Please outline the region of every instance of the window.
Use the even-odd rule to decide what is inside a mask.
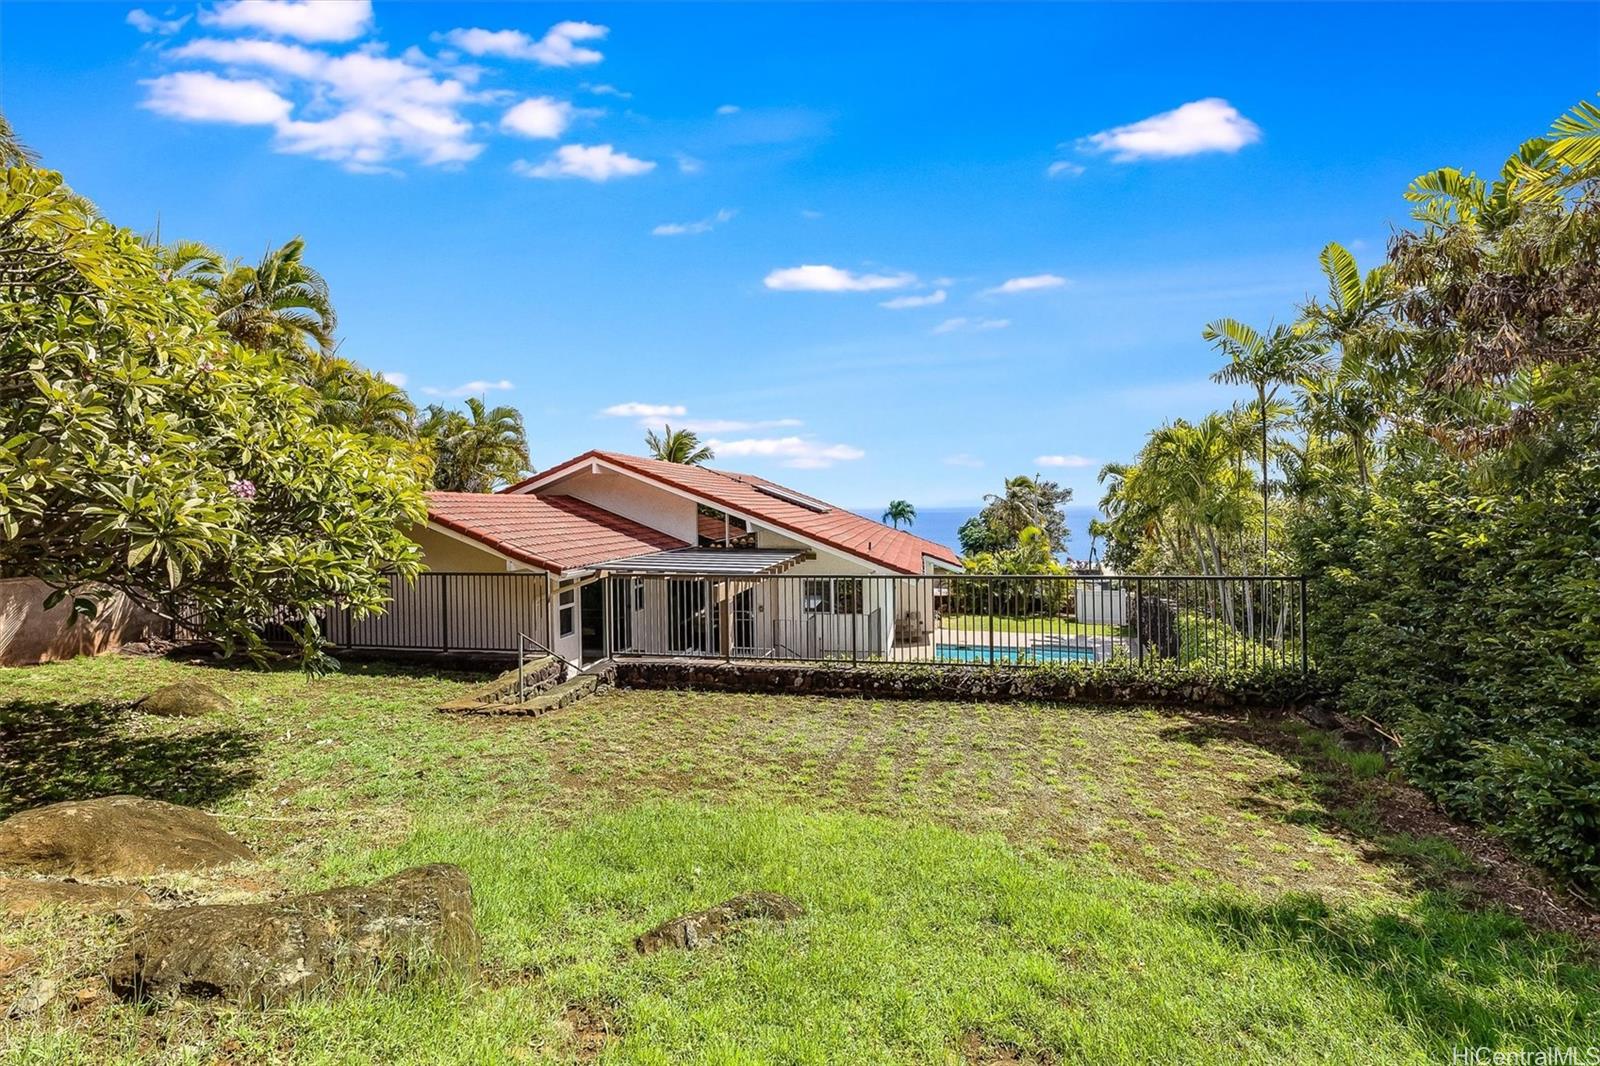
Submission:
[[[632,586],[634,610],[642,612],[645,608],[645,581],[641,578],[636,578],[632,580]]]
[[[559,636],[564,637],[572,636],[576,630],[576,595],[575,590],[569,588],[560,591],[558,602]]]
[[[802,592],[803,609],[808,613],[849,614],[861,614],[863,605],[863,579],[837,579],[808,579],[804,581]]]

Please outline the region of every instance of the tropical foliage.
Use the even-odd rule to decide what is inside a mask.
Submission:
[[[1007,478],[1001,493],[985,495],[985,505],[981,512],[963,524],[957,531],[963,554],[970,557],[986,554],[994,556],[1020,547],[1023,532],[1032,528],[1042,534],[1046,556],[1066,549],[1070,536],[1064,508],[1071,499],[1071,490],[1036,474],[1031,477],[1024,475]]]
[[[406,441],[329,422],[300,365],[272,346],[243,346],[218,325],[213,292],[189,277],[177,275],[147,241],[102,219],[53,172],[19,164],[6,168],[0,191],[0,513],[0,576],[38,577],[54,588],[50,603],[70,599],[77,614],[94,614],[107,591],[123,592],[150,609],[185,620],[228,646],[260,647],[253,627],[273,616],[297,622],[305,662],[320,661],[315,615],[336,603],[362,612],[382,605],[389,571],[414,575],[420,561],[406,530],[424,515],[420,488],[427,461]]]
[[[518,480],[527,472],[529,457],[521,414],[510,406],[487,407],[481,398],[467,398],[465,412],[434,405],[428,405],[416,427],[416,433],[433,457],[433,486],[440,490],[464,492],[491,492],[498,486]]]
[[[1327,292],[1306,302],[1291,322],[1262,333],[1222,319],[1204,332],[1229,359],[1221,376],[1252,388],[1251,405],[1154,430],[1134,462],[1105,468],[1108,561],[1134,572],[1186,565],[1205,573],[1239,573],[1262,562],[1308,575],[1311,653],[1348,713],[1377,723],[1401,742],[1397,756],[1409,775],[1451,811],[1495,827],[1526,853],[1581,884],[1600,885],[1600,632],[1593,590],[1600,586],[1600,189],[1600,110],[1585,102],[1515,152],[1491,180],[1449,167],[1419,176],[1407,191],[1417,225],[1393,238],[1384,263],[1363,273],[1348,250],[1331,243],[1320,256]]]
[[[881,520],[897,529],[903,525],[909,528],[914,524],[917,513],[915,507],[906,500],[893,500],[889,504],[883,514]]]
[[[668,425],[664,425],[662,432],[658,434],[653,430],[646,430],[645,442],[650,455],[657,460],[685,465],[701,465],[715,459],[713,450],[708,446],[702,445],[698,436],[694,431],[686,429],[674,430]]]

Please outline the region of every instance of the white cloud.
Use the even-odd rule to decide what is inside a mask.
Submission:
[[[984,461],[967,453],[957,453],[943,458],[943,464],[956,467],[976,469],[985,466]]]
[[[1050,455],[1042,455],[1035,458],[1035,463],[1041,467],[1070,468],[1076,469],[1091,467],[1097,464],[1095,460],[1083,456],[1072,454],[1066,455],[1052,454]]]
[[[125,19],[126,23],[142,33],[167,36],[177,32],[188,22],[191,16],[187,15],[169,19],[161,19],[141,9],[136,8],[129,11]]]
[[[916,282],[915,276],[909,273],[887,274],[858,274],[828,265],[804,265],[796,267],[773,270],[763,279],[766,288],[781,291],[842,292],[864,292],[904,288]]]
[[[637,402],[626,402],[612,405],[602,410],[601,415],[619,417],[657,418],[679,416],[686,414],[687,410],[683,405],[671,404],[652,404]]]
[[[712,419],[692,419],[683,421],[680,427],[698,433],[722,433],[745,432],[764,429],[792,428],[804,425],[803,420],[792,418],[780,418],[761,420]]]
[[[742,110],[739,106],[731,104],[723,104],[716,108],[715,114],[719,116],[727,116],[737,114]]]
[[[398,158],[411,157],[430,165],[460,164],[476,157],[484,146],[472,140],[473,126],[460,112],[465,105],[479,100],[460,79],[436,76],[416,57],[394,58],[372,49],[335,55],[297,45],[261,40],[198,39],[170,52],[173,57],[208,61],[230,67],[256,67],[296,79],[321,118],[291,118],[285,97],[284,112],[269,120],[276,130],[275,150],[326,159],[356,171],[381,171]],[[209,78],[213,76],[186,72],[151,81],[150,107],[179,118],[195,117],[156,103],[162,82],[174,78]]]
[[[454,29],[443,35],[444,40],[473,56],[490,56],[533,61],[545,66],[568,67],[600,63],[604,57],[598,50],[577,45],[581,41],[597,41],[605,38],[609,32],[607,27],[586,22],[564,21],[551,27],[541,39],[536,39],[519,30]]]
[[[710,231],[718,226],[731,220],[736,212],[731,209],[721,209],[713,215],[703,219],[686,223],[667,223],[658,225],[651,230],[653,236],[675,236],[701,234]]]
[[[204,72],[177,72],[142,82],[148,88],[148,95],[142,106],[161,114],[187,121],[228,123],[246,125],[273,125],[285,122],[293,106],[267,83],[253,80],[231,80]]]
[[[703,161],[681,152],[675,153],[675,158],[679,172],[687,175],[700,174],[704,169]]]
[[[408,375],[402,372],[393,372],[385,371],[380,374],[381,379],[397,387],[404,387],[407,383],[409,379]]]
[[[352,40],[364,34],[372,23],[372,6],[370,0],[340,0],[336,2],[319,2],[315,0],[224,0],[211,9],[201,8],[199,18],[201,24],[231,30],[254,30],[310,42],[340,42]]]
[[[542,96],[523,100],[508,110],[501,119],[501,129],[529,138],[559,139],[573,119],[574,109],[570,103],[559,101],[549,96]]]
[[[1085,171],[1084,167],[1070,161],[1060,160],[1051,163],[1048,167],[1046,173],[1049,178],[1073,177],[1082,175]]]
[[[426,395],[438,397],[459,398],[483,394],[493,391],[512,390],[515,386],[511,381],[502,379],[497,381],[473,380],[448,389],[442,389],[431,387],[423,387],[420,391]]]
[[[258,67],[304,79],[319,78],[331,60],[327,53],[298,45],[258,39],[236,39],[200,38],[173,49],[166,54],[171,58],[204,60],[227,66]]]
[[[1208,98],[1184,104],[1175,109],[1129,124],[1090,135],[1078,143],[1084,150],[1109,154],[1114,162],[1174,158],[1215,151],[1231,153],[1260,140],[1261,132],[1258,126],[1222,98]]]
[[[909,295],[894,298],[881,302],[879,306],[892,310],[900,310],[924,307],[941,304],[948,298],[945,289],[939,289],[931,293],[920,295]]]
[[[632,99],[633,93],[622,90],[613,85],[602,83],[595,84],[591,83],[581,83],[580,89],[595,95],[612,96],[622,100]]]
[[[720,459],[731,458],[752,458],[777,460],[785,467],[804,469],[826,468],[837,462],[860,460],[866,453],[855,446],[844,444],[829,444],[798,436],[787,436],[775,438],[746,438],[729,441],[713,440],[707,442]]]
[[[518,160],[513,165],[513,171],[525,177],[547,179],[577,178],[594,182],[604,182],[615,178],[642,175],[656,168],[656,162],[639,159],[617,151],[609,144],[590,146],[573,144],[561,146],[542,163],[535,164],[525,160]]]
[[[1005,295],[1064,287],[1070,283],[1067,278],[1047,273],[1009,279],[998,286],[985,290],[983,295]]]
[[[930,331],[935,334],[943,334],[955,332],[977,332],[990,331],[1008,328],[1012,323],[1007,319],[969,319],[965,317],[954,317],[945,320]]]

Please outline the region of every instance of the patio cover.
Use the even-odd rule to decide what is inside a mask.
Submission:
[[[779,574],[813,555],[806,549],[736,549],[709,547],[673,549],[621,558],[594,565],[594,569],[621,575],[674,575],[704,577],[743,577]]]

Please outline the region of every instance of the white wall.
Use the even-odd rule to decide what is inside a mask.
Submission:
[[[678,538],[691,545],[698,544],[697,510],[693,501],[632,477],[604,470],[592,473],[586,468],[538,491],[540,495],[570,495]]]
[[[1077,621],[1089,624],[1124,625],[1128,616],[1128,594],[1119,588],[1115,588],[1108,582],[1102,580],[1086,581],[1074,581],[1075,591],[1075,612]]]

